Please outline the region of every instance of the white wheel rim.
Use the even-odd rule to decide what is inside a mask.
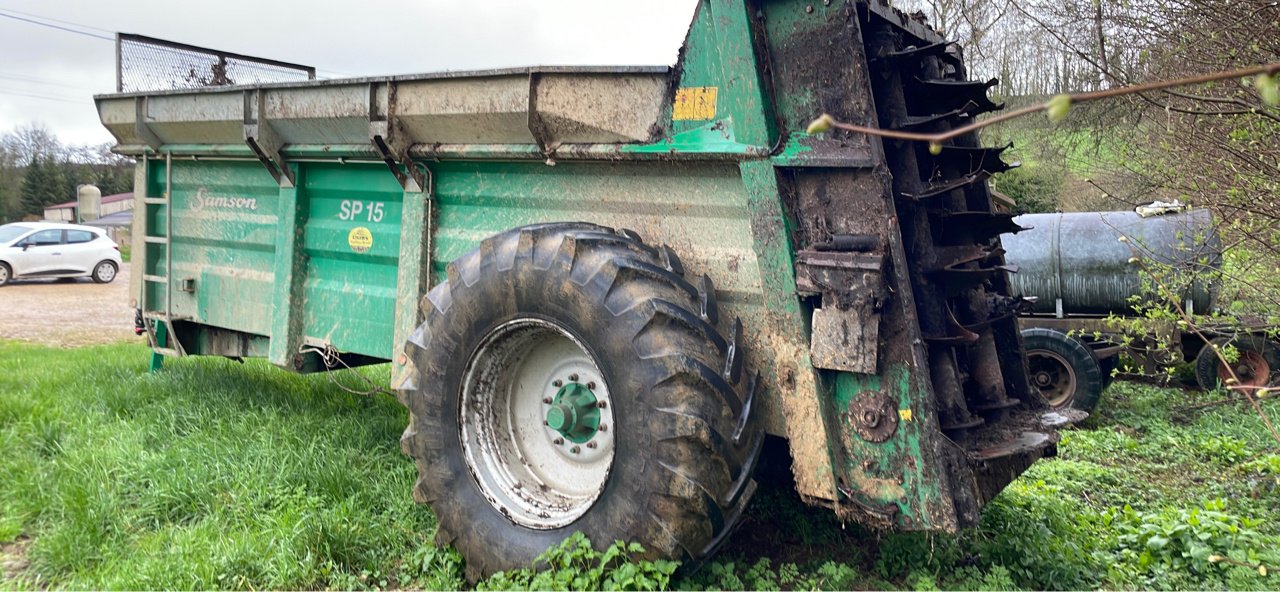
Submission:
[[[468,468],[488,500],[500,513],[519,525],[537,529],[561,528],[582,516],[596,502],[606,483],[613,463],[615,425],[608,387],[595,361],[582,344],[560,326],[544,320],[527,318],[510,321],[496,328],[484,338],[469,362],[462,387],[460,413],[461,443]],[[574,382],[590,386],[598,404],[600,426],[588,442],[576,443],[546,425],[547,414],[561,385]]]
[[[115,278],[115,268],[110,263],[101,263],[98,268],[97,274],[100,279],[108,282]]]

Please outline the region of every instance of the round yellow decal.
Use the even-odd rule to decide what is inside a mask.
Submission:
[[[368,228],[362,227],[356,227],[351,230],[348,235],[348,243],[352,250],[357,253],[364,253],[370,250],[373,243],[373,238],[371,233]]]

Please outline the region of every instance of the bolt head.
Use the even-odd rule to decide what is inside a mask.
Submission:
[[[562,445],[564,442],[563,438],[558,438],[558,437],[552,440],[554,445]]]
[[[597,428],[597,430],[602,432],[607,431],[608,427],[607,424],[599,424]]]
[[[569,380],[572,382],[577,382],[579,379],[579,375],[575,373],[569,376]]]
[[[591,390],[594,390],[597,384],[593,381],[591,381],[587,383],[587,388]]]
[[[603,409],[607,407],[607,402],[603,400],[599,401],[598,400],[597,406],[598,408]]]
[[[553,381],[552,385],[557,388],[561,387],[564,383],[560,380],[558,379]]]
[[[593,449],[597,447],[597,444],[593,441],[591,441],[586,443],[586,447]]]
[[[580,447],[578,446],[573,446],[570,450],[571,453],[576,454],[580,453]]]
[[[544,397],[541,401],[545,404],[551,404],[552,402],[552,398],[550,397]]]

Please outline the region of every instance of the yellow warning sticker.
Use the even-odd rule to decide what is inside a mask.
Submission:
[[[373,242],[373,237],[369,229],[365,227],[356,227],[351,230],[348,235],[348,243],[352,250],[357,253],[365,253],[371,249]]]
[[[901,421],[908,422],[912,421],[913,415],[912,409],[899,409],[898,413]]]
[[[677,89],[673,111],[673,120],[710,120],[716,117],[718,87],[689,87]]]

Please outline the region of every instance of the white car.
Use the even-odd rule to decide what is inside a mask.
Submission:
[[[7,284],[11,279],[89,277],[99,284],[113,281],[121,265],[121,258],[118,245],[99,228],[72,224],[43,222],[20,222],[0,226],[0,286]]]

